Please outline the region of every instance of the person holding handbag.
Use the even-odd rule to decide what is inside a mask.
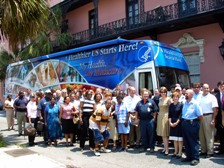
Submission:
[[[27,111],[28,123],[31,124],[29,125],[34,124],[34,128],[36,129],[37,127],[37,123],[39,119],[38,117],[37,104],[36,99],[34,94],[31,94],[30,96],[30,100],[28,104],[27,105]],[[33,142],[36,140],[35,139],[35,135],[36,133],[33,135],[29,135],[28,138],[29,142],[29,146],[32,146],[37,144]]]

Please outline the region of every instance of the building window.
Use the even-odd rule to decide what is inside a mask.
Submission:
[[[190,15],[196,13],[197,11],[197,1],[195,0],[178,0],[179,11],[179,15],[182,16]]]
[[[177,41],[177,43],[170,45],[180,48],[182,51],[186,49],[189,51],[193,51],[191,52],[189,52],[185,51],[184,53],[185,59],[188,65],[190,73],[191,81],[192,83],[196,82],[200,82],[200,64],[204,62],[205,58],[204,57],[204,39],[196,39],[189,33],[184,33],[182,37]],[[194,50],[197,48],[198,48],[198,50]]]
[[[139,4],[138,0],[126,0],[126,4],[127,16],[128,20],[127,20],[129,25],[133,25],[139,23]]]
[[[183,54],[185,55],[185,59],[188,65],[190,73],[191,83],[199,82],[200,84],[200,58],[198,53],[185,53],[187,54]]]
[[[90,12],[89,10],[89,23],[90,37],[93,37],[94,36],[96,32],[96,27],[95,29],[96,24],[95,17],[95,10],[91,10]]]

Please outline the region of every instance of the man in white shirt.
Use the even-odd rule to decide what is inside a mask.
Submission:
[[[132,86],[130,86],[128,91],[129,95],[125,97],[123,101],[127,105],[128,111],[130,115],[130,122],[131,120],[130,128],[129,139],[129,143],[130,147],[134,147],[135,143],[135,133],[136,135],[136,146],[139,147],[140,143],[140,137],[141,139],[140,131],[140,127],[138,125],[136,118],[135,119],[136,114],[135,110],[134,110],[137,104],[141,99],[140,97],[135,94],[136,92],[135,88]]]
[[[182,93],[182,88],[180,86],[176,86],[178,87],[175,87],[175,91],[179,93],[180,95],[179,102],[184,103],[185,103],[186,100],[184,95]]]
[[[201,97],[199,101],[199,104],[202,110],[203,114],[203,118],[204,118],[201,124],[199,132],[199,138],[201,145],[201,155],[205,155],[207,159],[214,155],[214,135],[215,125],[215,121],[218,111],[218,103],[216,97],[210,93],[209,85],[205,83],[206,84],[203,84],[202,92],[203,92]]]

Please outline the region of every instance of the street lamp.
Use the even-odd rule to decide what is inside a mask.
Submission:
[[[222,44],[223,45],[219,46],[220,53],[224,60],[224,40],[223,38]]]

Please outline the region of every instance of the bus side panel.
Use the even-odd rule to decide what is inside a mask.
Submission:
[[[40,59],[33,63],[33,69],[26,75],[24,83],[18,83],[18,75],[13,82],[9,80],[9,83],[25,88],[29,88],[34,91],[45,88],[53,87],[57,89],[64,88],[71,84],[84,84],[97,86],[106,88],[114,89],[116,85],[120,83],[132,72],[137,68],[145,63],[149,62],[153,59],[151,49],[148,44],[143,41],[133,41],[133,42],[111,46],[104,47],[96,49],[84,51],[72,54],[59,56],[55,59],[48,59],[42,60]],[[10,67],[10,71],[15,70],[16,66]],[[32,79],[36,80],[31,83],[30,80]],[[76,76],[73,79],[72,75]]]

